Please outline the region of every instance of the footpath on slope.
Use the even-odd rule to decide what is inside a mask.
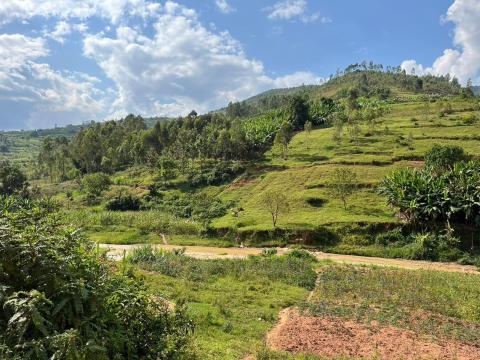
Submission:
[[[310,251],[320,260],[329,260],[334,262],[359,265],[387,266],[415,270],[432,270],[465,273],[480,274],[476,267],[454,263],[437,263],[425,261],[419,261],[399,259],[391,259],[371,257],[325,253],[317,251]],[[185,246],[158,244],[152,246],[158,249],[162,249],[171,251],[177,249],[185,249],[185,255],[202,259],[220,259],[224,258],[239,259],[246,258],[251,255],[260,255],[264,249],[247,247],[243,248],[227,248],[196,246]],[[147,246],[144,244],[128,245],[100,244],[100,248],[107,250],[107,256],[115,260],[121,260],[126,253],[138,247]],[[281,255],[288,252],[289,248],[277,248],[278,254]]]

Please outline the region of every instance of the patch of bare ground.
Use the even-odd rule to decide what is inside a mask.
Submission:
[[[231,184],[228,188],[229,191],[233,191],[234,190],[239,189],[248,185],[256,181],[254,180],[256,179],[241,179]]]
[[[297,309],[290,308],[284,310],[280,313],[278,325],[267,334],[267,345],[274,350],[296,353],[310,353],[325,357],[336,357],[340,356],[369,359],[373,358],[385,360],[411,359],[472,360],[480,359],[480,346],[445,340],[436,340],[431,337],[423,336],[411,330],[407,330],[389,326],[382,327],[376,323],[372,323],[368,326],[355,321],[332,317],[314,317],[301,315]]]

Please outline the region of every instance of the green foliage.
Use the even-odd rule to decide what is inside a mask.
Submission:
[[[188,185],[194,188],[215,185],[219,185],[232,180],[237,176],[244,171],[244,167],[239,162],[209,160],[211,161],[204,161],[198,166],[191,167],[187,172],[187,179]]]
[[[316,276],[311,264],[312,259],[301,256],[266,256],[251,257],[246,260],[234,260],[230,259],[220,260],[201,260],[147,246],[134,250],[129,256],[129,261],[134,264],[138,264],[145,269],[158,272],[167,276],[202,282],[211,281],[216,278],[228,276],[242,280],[254,278],[260,276],[272,281],[303,287],[307,289],[314,289]]]
[[[274,144],[278,149],[279,147],[283,158],[286,159],[288,151],[288,147],[291,140],[293,136],[293,128],[290,122],[284,122],[280,128],[277,132],[275,136]]]
[[[105,206],[107,210],[112,211],[136,211],[140,210],[142,204],[140,199],[130,194],[121,193],[116,196],[108,201]]]
[[[468,156],[465,152],[463,148],[459,146],[449,145],[440,145],[436,144],[425,154],[425,166],[430,169],[434,172],[441,172],[451,170],[456,163],[467,160]]]
[[[177,171],[178,165],[175,160],[169,157],[165,156],[161,156],[158,160],[157,163],[158,171],[158,175],[160,180],[166,183],[167,182],[174,179],[177,175]]]
[[[309,105],[306,99],[299,95],[294,95],[290,100],[286,108],[287,118],[293,129],[294,130],[303,130],[305,124],[309,119]]]
[[[20,192],[25,191],[28,184],[26,175],[16,166],[11,164],[7,161],[0,161],[0,195],[9,195],[16,194]]]
[[[95,198],[99,197],[102,193],[110,188],[111,184],[111,180],[109,176],[104,173],[95,173],[86,175],[82,179],[82,186],[87,195]]]
[[[182,218],[190,218],[198,221],[206,225],[214,218],[225,215],[232,206],[232,202],[223,202],[219,199],[202,192],[195,194],[186,194],[176,193],[172,194],[168,193],[151,193],[151,197],[149,206],[175,215]]]
[[[480,223],[480,167],[480,162],[473,161],[471,162],[461,162],[454,164],[453,168],[440,173],[433,173],[428,168],[421,170],[406,168],[400,169],[385,178],[379,188],[380,193],[386,197],[388,204],[399,209],[405,219],[412,222],[419,222],[425,225],[429,225],[433,222],[464,223],[474,226]]]
[[[245,120],[242,125],[245,132],[246,140],[256,149],[267,149],[271,145],[278,130],[279,130],[286,119],[286,117],[283,111],[277,110],[278,111],[273,111],[263,115]]]
[[[180,309],[174,313],[169,311],[165,303],[150,296],[141,282],[133,278],[114,274],[95,252],[93,244],[83,238],[77,233],[63,226],[50,201],[35,201],[10,198],[0,199],[0,306],[0,353],[8,358],[35,359],[179,359],[185,355],[192,325]]]

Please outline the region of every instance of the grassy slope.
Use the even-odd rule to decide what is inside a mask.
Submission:
[[[306,299],[309,289],[313,288],[316,275],[310,262],[302,260],[290,261],[286,258],[263,258],[257,257],[246,260],[199,260],[170,255],[165,258],[161,257],[148,263],[139,262],[138,266],[143,270],[147,283],[155,294],[177,303],[184,302],[196,325],[194,342],[200,359],[241,359],[261,346],[266,332],[277,320],[277,314],[283,308],[300,304]]]
[[[272,225],[268,214],[261,206],[261,196],[268,189],[275,189],[288,195],[292,211],[280,217],[280,226],[288,228],[308,227],[327,224],[357,222],[396,222],[393,211],[386,207],[384,199],[375,193],[375,185],[387,174],[396,168],[404,166],[422,166],[416,159],[421,159],[427,150],[435,143],[460,145],[469,153],[475,155],[480,153],[480,142],[478,138],[480,123],[465,126],[463,119],[472,114],[469,104],[462,100],[455,100],[453,104],[455,112],[444,118],[439,118],[434,104],[427,119],[422,114],[422,104],[418,102],[393,105],[390,113],[380,119],[374,130],[364,126],[358,144],[351,142],[346,128],[341,142],[337,144],[333,139],[334,128],[315,129],[308,137],[305,132],[298,133],[291,142],[288,159],[284,160],[272,153],[267,154],[268,158],[264,166],[271,169],[259,176],[243,179],[224,190],[221,195],[225,200],[235,199],[246,210],[238,219],[229,214],[215,221],[214,227],[235,227],[241,230],[270,229]],[[340,167],[348,167],[356,172],[360,183],[360,189],[349,199],[349,209],[345,212],[339,200],[331,198],[324,186],[328,181],[333,170]],[[312,207],[305,201],[313,196],[326,200],[326,204],[321,208]],[[413,137],[412,148],[404,144],[410,133]]]

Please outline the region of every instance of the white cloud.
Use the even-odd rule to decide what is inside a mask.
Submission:
[[[96,97],[105,98],[102,92],[96,88],[97,79],[80,73],[71,73],[55,71],[48,64],[38,63],[39,59],[49,54],[45,40],[41,38],[31,38],[21,34],[1,34],[0,39],[0,100],[25,103],[28,108],[28,118],[22,126],[35,127],[51,126],[52,118],[58,118],[58,123],[69,123],[75,121],[88,119],[101,112],[104,107],[103,100],[96,100]]]
[[[68,22],[64,21],[59,21],[56,25],[55,29],[52,33],[47,33],[46,36],[50,37],[56,41],[61,43],[63,44],[65,40],[65,37],[71,34],[72,30],[71,26]]]
[[[39,57],[45,56],[49,53],[46,47],[45,40],[41,38],[32,38],[19,34],[0,34],[0,73],[8,74],[8,73],[21,67],[29,60],[35,59]]]
[[[453,22],[455,24],[454,35],[454,44],[457,49],[446,49],[442,55],[436,59],[431,67],[425,67],[414,60],[408,60],[403,62],[401,66],[408,72],[415,68],[416,73],[421,74],[428,73],[436,75],[441,75],[450,74],[458,78],[460,82],[465,84],[468,79],[471,78],[478,83],[480,82],[480,4],[478,0],[456,0],[448,10],[444,20]]]
[[[228,2],[227,0],[215,0],[215,3],[217,7],[221,12],[226,14],[229,13],[234,12],[235,10]]]
[[[264,90],[275,87],[291,86],[320,82],[319,78],[310,73],[303,72],[279,78],[268,77],[261,62],[248,58],[239,43],[226,32],[215,33],[206,29],[200,22],[195,11],[172,2],[167,2],[163,10],[158,16],[153,27],[156,33],[151,37],[147,37],[136,30],[126,26],[117,28],[116,37],[110,37],[100,34],[87,36],[84,42],[84,54],[95,60],[107,75],[116,84],[118,95],[110,111],[114,114],[123,114],[127,112],[141,113],[147,115],[175,115],[188,112],[193,108],[202,112],[223,106],[230,101],[240,100]]]
[[[131,112],[146,115],[176,115],[188,113],[192,109],[203,112],[224,106],[230,101],[240,100],[272,88],[298,86],[304,84],[318,84],[324,80],[309,72],[298,72],[285,76],[277,77],[269,76],[261,62],[248,57],[240,44],[227,32],[219,32],[213,27],[206,28],[200,21],[195,11],[172,1],[167,1],[161,5],[144,0],[85,0],[81,2],[74,0],[0,0],[0,24],[15,21],[26,21],[36,16],[55,20],[55,27],[49,31],[44,30],[43,37],[30,37],[20,34],[0,34],[0,106],[12,104],[12,109],[21,109],[21,124],[13,124],[10,119],[5,126],[38,128],[104,118],[108,116],[119,117]],[[61,43],[68,41],[72,32],[80,32],[83,37],[83,54],[96,62],[115,87],[105,89],[105,85],[98,79],[82,73],[56,70],[50,65],[45,57],[53,56],[48,49],[46,40],[50,38]],[[92,16],[101,17],[114,32],[87,33],[87,19]]]
[[[84,0],[80,1],[76,0],[4,0],[0,2],[0,25],[18,20],[22,21],[31,19],[33,17],[38,16],[47,18],[54,17],[62,19],[76,18],[81,19],[86,19],[93,16],[96,16],[104,18],[115,24],[119,22],[124,14],[146,17],[151,16],[157,12],[160,7],[159,3],[152,3],[145,0]]]
[[[289,20],[298,19],[303,22],[306,23],[316,22],[329,23],[332,21],[330,18],[322,16],[318,13],[308,14],[308,6],[306,0],[284,0],[276,3],[273,6],[266,9],[269,13],[268,18],[272,20]]]

